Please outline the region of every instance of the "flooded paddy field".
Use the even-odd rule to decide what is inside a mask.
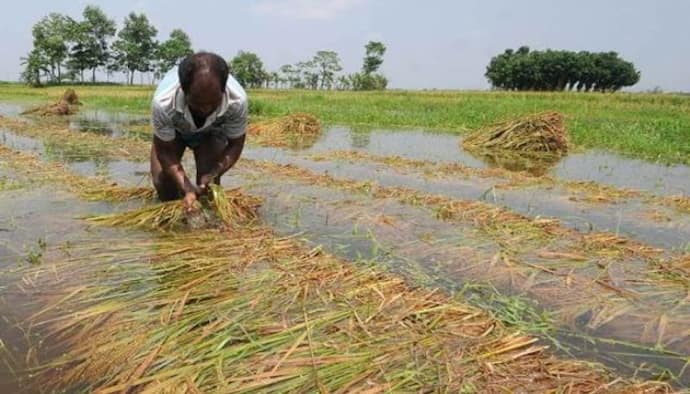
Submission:
[[[348,388],[373,391],[423,391],[439,384],[449,390],[479,391],[529,387],[534,391],[667,391],[689,386],[690,258],[690,167],[657,165],[600,152],[576,152],[544,168],[508,166],[463,152],[457,137],[427,132],[326,128],[320,138],[300,146],[274,147],[250,142],[236,168],[223,178],[223,187],[262,199],[255,218],[224,230],[164,232],[105,225],[93,218],[123,215],[153,203],[138,197],[117,200],[98,187],[149,188],[146,119],[124,115],[85,112],[68,120],[23,122],[8,108],[0,125],[0,262],[3,320],[0,332],[5,361],[12,373],[2,379],[31,391],[36,381],[64,388],[89,387],[109,391],[173,389],[239,391],[246,389]]]

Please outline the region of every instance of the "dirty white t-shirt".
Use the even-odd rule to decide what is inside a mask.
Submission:
[[[186,104],[185,98],[179,81],[177,66],[166,73],[157,88],[152,101],[152,123],[155,136],[164,141],[172,141],[178,133],[185,137],[193,137],[199,133],[214,132],[219,132],[231,139],[241,137],[246,131],[248,116],[248,102],[246,92],[233,77],[229,74],[221,105],[208,117],[202,127],[197,128]]]

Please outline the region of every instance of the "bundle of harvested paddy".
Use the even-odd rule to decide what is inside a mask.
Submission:
[[[63,102],[69,105],[81,105],[82,103],[80,102],[76,93],[72,88],[66,90],[60,100],[60,102]]]
[[[479,130],[464,138],[463,147],[468,150],[504,150],[516,152],[531,152],[564,154],[568,149],[568,136],[563,124],[563,115],[557,112],[546,112],[512,120],[504,121]]]
[[[317,118],[310,114],[304,113],[296,113],[273,119],[258,122],[250,125],[248,131],[252,140],[262,145],[281,147],[306,147],[313,144],[321,133],[321,125]]]
[[[70,115],[76,113],[77,107],[81,104],[76,93],[73,89],[67,89],[58,102],[41,106],[22,112],[22,115],[33,114],[42,116],[59,115]]]
[[[204,197],[196,203],[195,208],[192,212],[186,212],[180,201],[170,201],[147,206],[132,211],[89,217],[90,222],[104,225],[166,230],[178,229],[187,227],[196,229],[213,226],[223,226],[232,227],[250,224],[258,218],[257,210],[261,203],[259,198],[245,194],[239,189],[224,190],[218,186],[212,184],[209,198]],[[129,193],[118,189],[111,195],[106,194],[102,196],[123,199],[138,197],[149,197],[154,192],[146,192],[139,188],[134,188]]]

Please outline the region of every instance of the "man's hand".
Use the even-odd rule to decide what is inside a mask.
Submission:
[[[217,176],[213,174],[207,174],[202,176],[201,176],[199,180],[200,182],[198,186],[200,190],[200,195],[206,194],[208,192],[209,186],[214,180]]]
[[[194,204],[197,200],[197,194],[194,192],[187,192],[183,198],[183,202],[184,208],[187,213],[191,212],[195,209]]]

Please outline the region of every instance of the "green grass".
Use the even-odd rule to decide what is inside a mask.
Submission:
[[[618,152],[631,156],[668,163],[690,164],[690,96],[659,94],[544,93],[427,91],[345,92],[252,90],[250,94],[251,112],[254,116],[271,117],[293,112],[310,112],[326,123],[385,128],[418,128],[451,132],[460,134],[498,120],[546,110],[555,110],[564,113],[573,142],[580,148],[594,148]],[[92,108],[148,114],[153,86],[75,86],[76,90],[88,108]],[[60,86],[34,89],[16,84],[0,85],[0,101],[48,101],[57,99],[65,88]]]

